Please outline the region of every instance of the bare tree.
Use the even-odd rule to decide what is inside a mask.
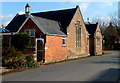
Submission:
[[[102,32],[102,34],[107,27],[109,22],[110,22],[110,18],[108,17],[96,17],[92,19],[91,23],[94,23],[94,25],[97,21],[99,25]]]
[[[109,14],[110,20],[114,27],[115,25],[115,28],[118,28],[118,12],[116,11],[113,13],[111,13]]]

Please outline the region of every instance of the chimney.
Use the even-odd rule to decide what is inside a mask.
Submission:
[[[95,23],[98,25],[98,22]]]
[[[28,3],[25,7],[25,15],[26,17],[30,16],[30,5]]]
[[[89,18],[87,18],[88,24],[89,22]]]
[[[79,8],[79,5],[77,5],[76,8]]]

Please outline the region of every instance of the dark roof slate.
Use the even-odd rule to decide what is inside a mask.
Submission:
[[[59,23],[56,21],[51,20],[39,17],[31,15],[30,18],[33,19],[36,24],[37,24],[38,28],[40,28],[40,30],[44,31],[42,32],[48,35],[54,35],[65,36],[65,35],[60,29]],[[11,31],[9,32],[17,32],[20,28],[27,18],[25,15],[19,15],[15,16],[13,20],[10,22],[6,28],[7,29]]]
[[[56,21],[51,20],[39,17],[34,16],[32,17],[36,24],[37,24],[38,28],[40,28],[41,31],[42,29],[44,33],[50,35],[58,35],[63,36],[67,35],[63,33],[60,29],[59,23]]]
[[[93,36],[96,31],[97,27],[98,24],[85,24],[87,30],[89,34]]]
[[[32,13],[32,15],[45,18],[53,20],[55,20],[61,23],[61,26],[64,33],[68,33],[67,32],[66,28],[67,30],[67,25],[68,27],[76,11],[77,7],[75,8],[63,10],[54,11],[44,12]]]
[[[23,24],[26,19],[25,15],[18,15],[18,13],[6,27],[6,29],[7,29],[11,32],[17,32],[21,25]]]
[[[62,10],[53,11],[45,12],[31,13],[31,14],[34,18],[35,21],[39,26],[43,26],[45,31],[49,33],[50,34],[57,34],[59,33],[60,35],[67,34],[67,25],[68,27],[70,23],[76,11],[76,10],[78,7],[75,8]],[[13,19],[6,27],[6,29],[7,29],[11,32],[17,32],[27,18],[25,15],[26,14],[20,15],[17,14]],[[52,21],[47,21],[49,20],[47,19],[51,20],[55,20],[54,22]],[[43,19],[42,18],[46,18],[47,20]],[[39,17],[43,17],[41,18],[39,18]],[[54,24],[49,24],[52,23]],[[45,24],[44,26],[42,25]],[[58,26],[59,24],[59,28]],[[58,22],[55,22],[56,21]]]

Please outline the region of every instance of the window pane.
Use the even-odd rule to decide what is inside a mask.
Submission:
[[[24,31],[28,34],[29,34],[29,30]]]
[[[35,36],[35,30],[31,30],[31,34],[29,35],[34,36]]]
[[[100,38],[97,38],[97,44],[99,47],[100,43]]]
[[[62,42],[62,44],[65,44],[65,39],[63,39]]]
[[[66,46],[66,38],[63,37],[62,40],[62,46]]]
[[[32,37],[35,37],[35,30],[33,29],[28,29],[24,31],[27,33]]]
[[[76,25],[76,47],[81,47],[81,26],[79,20]]]

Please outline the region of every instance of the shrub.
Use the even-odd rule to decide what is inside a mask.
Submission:
[[[28,67],[38,66],[37,65],[37,64],[34,59],[34,57],[31,53],[30,55],[26,56],[26,62],[27,60],[26,65]]]
[[[2,66],[4,67],[11,68],[24,67],[31,67],[39,65],[37,63],[37,62],[34,61],[34,56],[32,54],[26,55],[22,54],[19,50],[18,52],[14,47],[7,47],[9,48],[4,48],[2,52],[3,56],[2,59]]]
[[[25,55],[24,57],[20,51],[15,51],[17,50],[13,47],[7,47],[9,48],[4,48],[2,52],[3,56],[2,59],[2,65],[9,68],[13,68],[20,67],[24,65],[26,61],[25,59]]]
[[[34,58],[32,54],[31,54],[27,56],[26,57],[27,62],[34,62]]]
[[[30,36],[26,33],[20,33],[13,35],[11,38],[11,42],[12,46],[14,46],[17,50],[21,51],[25,51],[26,48],[30,46],[30,40],[31,40]]]

